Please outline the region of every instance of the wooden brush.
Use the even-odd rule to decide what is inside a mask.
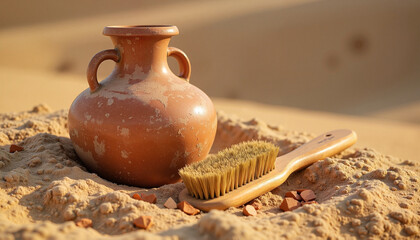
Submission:
[[[196,198],[203,199],[209,199],[222,196],[226,193],[239,187],[269,172],[274,169],[274,164],[279,148],[270,143],[261,141],[250,141],[238,144],[219,152],[215,155],[211,155],[201,162],[197,162],[180,169],[179,173],[190,194]]]
[[[355,143],[357,139],[356,133],[350,130],[342,129],[328,132],[321,135],[291,152],[276,158],[279,149],[270,143],[259,141],[244,142],[233,146],[207,158],[203,161],[192,164],[180,169],[179,173],[186,187],[179,195],[179,200],[188,202],[194,206],[204,211],[209,211],[213,209],[223,210],[230,207],[237,207],[246,203],[257,197],[262,195],[272,190],[282,184],[290,174],[297,170],[301,169],[317,161],[336,154],[349,147]]]

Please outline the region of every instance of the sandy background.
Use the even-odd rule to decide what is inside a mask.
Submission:
[[[396,238],[418,235],[419,214],[418,197],[420,122],[420,4],[416,1],[384,1],[286,0],[198,1],[186,0],[168,1],[124,1],[117,4],[113,1],[80,1],[62,2],[43,0],[37,2],[4,0],[0,2],[0,66],[1,160],[5,165],[0,170],[3,179],[0,199],[2,224],[0,229],[14,235],[23,229],[33,236],[37,228],[46,229],[60,237],[60,228],[69,228],[73,234],[86,238],[131,232],[145,238],[158,235],[143,235],[130,226],[130,221],[144,210],[121,210],[127,208],[150,209],[158,225],[151,231],[161,236],[210,237],[215,227],[226,236],[242,237],[263,232],[269,239],[286,233],[276,229],[288,223],[293,238],[306,231],[305,237],[378,237],[374,226]],[[149,190],[117,186],[86,172],[73,155],[68,140],[56,140],[69,135],[65,127],[66,111],[75,97],[87,87],[85,73],[88,62],[95,53],[113,47],[109,38],[101,34],[103,26],[124,24],[173,24],[178,26],[181,34],[173,38],[170,44],[186,52],[192,63],[191,83],[205,91],[213,100],[219,113],[219,123],[233,121],[236,125],[220,132],[245,132],[251,137],[267,137],[274,142],[292,138],[284,147],[286,152],[308,140],[312,136],[334,128],[349,128],[358,132],[359,142],[348,153],[321,164],[332,166],[331,183],[326,178],[313,182],[312,174],[323,175],[315,166],[292,177],[288,190],[304,186],[314,188],[322,197],[317,209],[301,210],[297,214],[281,215],[277,208],[285,191],[281,189],[260,197],[266,208],[257,220],[244,219],[239,209],[232,209],[226,213],[215,213],[204,218],[185,217],[180,212],[168,212],[161,205],[168,196],[176,197],[181,187],[177,185],[155,189],[159,197],[157,207],[131,201],[127,194]],[[47,192],[59,185],[71,189],[72,184],[88,184],[87,189],[66,190],[63,196],[80,195],[85,196],[73,202],[46,201]],[[98,221],[92,230],[76,229],[70,223],[78,216],[75,209]],[[98,207],[90,202],[104,200],[111,202],[113,213],[107,217],[94,214]],[[9,144],[21,142],[31,150],[21,155],[6,155]],[[113,63],[109,61],[101,65],[98,78],[104,78],[112,71]],[[40,103],[46,104],[53,110],[39,113],[27,112]],[[61,142],[68,152],[56,152],[54,146],[48,145],[50,140]],[[323,223],[315,223],[318,212],[329,212]],[[39,169],[33,169],[28,165],[37,156],[40,160]],[[227,146],[233,143],[219,135],[218,146]],[[247,126],[247,122],[255,117],[263,126]],[[267,124],[280,127],[274,133],[266,129]],[[171,68],[176,72],[177,64],[170,58]],[[65,169],[55,175],[47,169]],[[354,214],[354,219],[344,214],[346,210]],[[324,188],[328,184],[338,187],[333,190]],[[75,215],[74,219],[61,216],[67,210],[67,217]],[[386,194],[388,202],[378,199]],[[216,223],[226,218],[225,225]],[[35,135],[46,131],[51,135]],[[352,162],[344,168],[344,160]],[[270,230],[257,227],[265,224]],[[362,189],[368,189],[369,193],[361,193]],[[251,223],[253,231],[246,231]],[[39,144],[47,150],[38,150]],[[348,178],[340,181],[341,174]],[[34,197],[34,202],[24,200]],[[40,181],[34,185],[27,182]],[[353,200],[361,198],[363,203]]]
[[[420,73],[420,22],[418,1],[406,1],[402,3],[395,1],[335,1],[331,0],[315,1],[277,1],[273,0],[251,1],[167,1],[156,3],[152,1],[126,1],[118,5],[110,1],[95,1],[75,3],[59,3],[43,0],[35,4],[25,4],[7,0],[1,2],[0,51],[4,57],[0,58],[1,76],[2,95],[0,111],[24,110],[32,105],[15,109],[3,96],[11,89],[10,74],[23,81],[26,75],[39,76],[45,80],[85,82],[84,76],[88,62],[96,52],[113,47],[110,38],[101,35],[104,26],[122,24],[173,24],[178,26],[181,34],[172,39],[171,44],[186,51],[192,63],[192,75],[191,82],[213,97],[253,100],[264,103],[321,111],[367,116],[374,116],[416,123],[420,123],[420,83],[419,79]],[[110,60],[101,66],[99,78],[103,78],[111,72],[113,64]],[[25,84],[19,82],[21,91],[39,85],[39,81],[29,81]],[[50,87],[44,83],[43,89],[64,93],[67,88]],[[26,97],[28,103],[30,97],[15,90],[16,98]],[[66,99],[59,108],[70,106],[71,100]],[[177,69],[174,60],[170,59],[173,69]],[[58,105],[52,98],[48,104]]]
[[[420,44],[420,25],[419,4],[416,0],[400,3],[393,1],[277,1],[271,0],[255,1],[165,1],[158,4],[153,1],[126,1],[120,4],[107,1],[73,4],[44,0],[36,4],[25,4],[8,1],[1,1],[0,52],[4,57],[0,59],[0,112],[24,111],[42,102],[54,109],[68,108],[75,96],[87,87],[85,76],[86,67],[92,55],[104,49],[113,48],[110,39],[101,34],[103,26],[119,24],[161,24],[166,23],[178,25],[181,34],[172,39],[171,44],[185,50],[192,63],[191,83],[196,85],[217,101],[217,108],[246,117],[259,117],[268,122],[285,125],[288,118],[287,127],[317,133],[341,126],[356,129],[362,136],[361,143],[403,158],[418,158],[417,143],[420,138]],[[110,60],[100,66],[99,79],[103,78],[111,72],[113,64]],[[266,114],[248,101],[270,104],[266,107],[277,114]],[[171,67],[176,73],[177,67],[173,59],[169,59]],[[359,127],[353,122],[360,119],[365,127]],[[236,111],[245,108],[253,108],[248,111]],[[345,124],[337,123],[343,119],[347,120]],[[369,121],[374,125],[364,125]],[[236,104],[241,107],[230,107]]]

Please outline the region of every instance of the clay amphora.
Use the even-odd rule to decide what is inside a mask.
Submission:
[[[217,119],[213,104],[207,95],[189,83],[190,71],[190,63],[185,53],[178,49],[168,46],[171,37],[179,34],[177,26],[110,26],[104,28],[103,34],[111,37],[116,49],[105,50],[95,55],[89,64],[87,72],[89,87],[74,100],[69,111],[68,124],[71,138],[76,152],[87,168],[104,178],[114,182],[143,187],[154,187],[179,181],[178,169],[187,164],[205,159],[214,141],[217,125]],[[96,76],[97,70],[101,62],[108,59],[115,61],[116,65],[112,73],[104,80],[98,83]],[[175,75],[168,66],[167,56],[173,56],[179,62],[180,76]]]

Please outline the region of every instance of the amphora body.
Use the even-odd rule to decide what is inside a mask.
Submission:
[[[190,163],[204,159],[210,150],[216,133],[217,119],[213,104],[207,95],[199,89],[189,83],[190,71],[190,62],[183,51],[168,46],[171,37],[179,33],[176,26],[111,26],[104,29],[104,35],[110,36],[116,48],[100,52],[92,58],[87,71],[89,87],[76,98],[71,106],[68,119],[70,135],[76,152],[87,168],[102,177],[114,182],[143,187],[155,187],[179,181],[178,169]],[[96,72],[101,62],[108,59],[115,61],[116,65],[112,73],[104,80],[98,83],[96,76]],[[168,66],[167,59],[168,55],[177,58],[180,68],[180,76],[175,75]]]

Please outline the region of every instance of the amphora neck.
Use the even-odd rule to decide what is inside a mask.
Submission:
[[[158,73],[166,72],[170,71],[167,62],[167,51],[170,40],[171,37],[178,34],[178,29],[174,26],[115,26],[113,27],[106,27],[104,30],[104,35],[110,36],[113,42],[115,47],[119,52],[120,56],[120,60],[117,64],[114,73],[120,75],[130,74],[139,70],[146,74],[152,71]]]

